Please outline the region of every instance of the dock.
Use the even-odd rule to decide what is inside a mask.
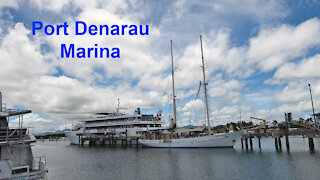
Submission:
[[[285,136],[285,142],[286,148],[289,152],[290,148],[290,144],[289,137],[296,136],[302,136],[308,138],[310,152],[314,152],[314,140],[312,139],[320,137],[320,132],[319,130],[309,129],[298,129],[296,130],[276,130],[272,132],[259,132],[261,131],[253,132],[248,132],[242,135],[241,140],[241,145],[242,149],[250,150],[249,149],[249,145],[251,150],[253,149],[253,143],[252,139],[257,137],[258,141],[258,146],[260,150],[261,148],[261,138],[263,137],[270,138],[274,138],[275,146],[276,151],[282,150],[282,145],[281,138]]]
[[[113,147],[121,145],[121,146],[126,147],[131,147],[136,146],[134,147],[139,147],[138,139],[140,138],[136,137],[128,137],[130,136],[124,137],[116,137],[112,135],[108,136],[91,137],[87,136],[79,135],[79,144],[80,146],[84,146],[84,144],[88,144],[90,146],[96,146],[96,145]]]

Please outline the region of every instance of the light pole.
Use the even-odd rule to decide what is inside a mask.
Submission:
[[[312,106],[314,121],[315,125],[315,129],[319,129],[317,127],[317,121],[315,117],[315,115],[313,101],[312,95],[311,86],[312,85],[308,84],[310,92]]]

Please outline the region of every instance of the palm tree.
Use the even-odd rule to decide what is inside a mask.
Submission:
[[[272,124],[275,126],[278,124],[277,120],[273,120]]]

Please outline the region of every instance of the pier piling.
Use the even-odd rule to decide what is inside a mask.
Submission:
[[[243,143],[243,138],[241,138],[241,144],[242,150],[244,148]]]
[[[273,138],[275,139],[275,148],[278,152],[278,142],[277,138]]]
[[[259,135],[258,140],[259,149],[261,149],[261,137]]]
[[[290,150],[289,139],[288,135],[284,136],[286,137],[286,147],[288,151]]]
[[[249,138],[250,146],[251,151],[253,148],[252,137],[250,136]]]
[[[246,150],[248,150],[248,138],[245,138],[245,142]]]
[[[314,150],[314,142],[312,137],[310,137],[308,138],[309,142],[309,148],[312,153]]]
[[[279,148],[281,152],[282,148],[281,137],[278,138]]]

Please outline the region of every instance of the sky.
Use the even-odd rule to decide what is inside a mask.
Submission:
[[[290,1],[286,0],[210,0],[206,1],[186,0],[140,0],[94,0],[89,2],[84,0],[0,0],[0,90],[7,108],[20,108],[31,109],[33,113],[24,116],[24,125],[34,127],[34,132],[54,131],[69,128],[79,120],[98,112],[115,112],[119,98],[121,111],[130,114],[138,107],[142,107],[142,112],[148,114],[156,114],[159,110],[163,110],[163,120],[168,123],[169,117],[172,113],[172,94],[170,40],[173,40],[173,52],[178,118],[178,126],[190,125],[203,125],[205,121],[205,105],[203,87],[200,88],[200,96],[196,97],[202,77],[200,40],[198,35],[203,34],[203,43],[211,124],[216,125],[239,121],[241,112],[241,120],[250,121],[250,116],[263,118],[270,122],[274,120],[284,121],[284,113],[292,111],[294,119],[312,114],[312,109],[308,84],[311,84],[315,111],[320,112],[320,56],[319,52],[320,38],[320,2],[315,0]],[[73,36],[48,36],[42,33],[32,34],[32,21],[41,21],[46,25],[58,25],[66,22],[72,27],[75,21],[83,21],[90,25],[103,25],[124,24],[149,25],[150,31],[148,36]],[[62,59],[60,55],[60,43],[73,44],[79,47],[93,47],[95,43],[100,47],[120,47],[122,56],[118,59]],[[14,118],[9,121],[12,126],[16,126],[19,120]]]

